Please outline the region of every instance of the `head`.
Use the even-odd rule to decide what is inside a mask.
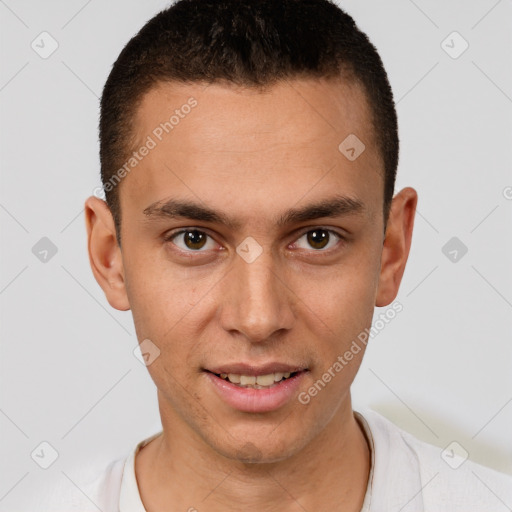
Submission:
[[[376,49],[349,16],[328,0],[181,0],[149,21],[121,52],[106,82],[101,101],[100,140],[101,171],[107,202],[91,196],[85,204],[91,266],[111,305],[120,310],[132,310],[138,341],[149,340],[150,353],[159,354],[147,367],[158,389],[162,420],[179,424],[207,448],[230,458],[249,459],[257,452],[259,460],[274,461],[294,455],[326,429],[337,412],[349,406],[350,388],[364,353],[365,344],[334,377],[332,367],[371,323],[375,306],[388,306],[396,296],[409,252],[417,197],[409,187],[393,198],[398,156],[397,119],[390,84]],[[261,369],[280,371],[274,364],[289,365],[299,372],[289,393],[280,404],[257,409],[249,399],[237,406],[221,395],[218,374],[227,367],[247,376]],[[331,368],[331,379],[307,404],[298,399]]]
[[[122,214],[119,199],[121,178],[118,172],[142,143],[133,122],[141,102],[147,92],[161,83],[224,83],[259,90],[284,81],[302,78],[339,78],[362,89],[369,105],[373,133],[381,155],[384,181],[383,199],[384,217],[386,221],[393,193],[398,160],[399,145],[397,119],[391,88],[380,57],[366,35],[358,29],[352,18],[329,0],[285,0],[280,2],[255,0],[244,1],[234,0],[211,1],[181,0],[152,18],[125,47],[113,67],[104,88],[101,101],[100,144],[101,175],[107,202],[113,214],[119,238]],[[169,121],[169,116],[163,116],[163,121]]]

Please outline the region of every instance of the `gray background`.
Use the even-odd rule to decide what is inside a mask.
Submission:
[[[88,266],[82,202],[100,184],[97,133],[99,96],[109,71],[120,50],[147,20],[169,3],[162,1],[83,0],[41,2],[0,0],[1,34],[0,116],[1,120],[0,259],[1,354],[0,419],[0,510],[11,511],[36,483],[52,478],[72,487],[75,463],[92,455],[105,462],[124,455],[139,441],[160,429],[155,388],[144,366],[132,355],[136,342],[131,315],[110,309]],[[420,438],[443,449],[456,440],[474,461],[512,474],[512,339],[512,241],[512,71],[512,1],[347,0],[340,2],[377,47],[388,71],[397,102],[401,139],[401,156],[396,191],[408,184],[420,194],[412,249],[398,298],[405,309],[371,341],[354,389],[355,409],[370,406]],[[45,471],[29,455],[45,440],[60,454],[57,460]],[[41,44],[41,32],[47,31],[60,45],[52,55],[43,59],[30,45]],[[459,56],[463,43],[453,31],[457,31],[470,47]],[[58,250],[54,256],[48,248],[47,237]],[[454,236],[455,247],[442,248]],[[48,51],[51,41],[45,38],[44,47]],[[448,252],[457,249],[457,261]],[[462,257],[461,243],[469,250]]]

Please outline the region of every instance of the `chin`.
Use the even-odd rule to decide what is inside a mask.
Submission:
[[[246,431],[242,440],[237,441],[235,436],[224,437],[222,440],[211,445],[213,449],[226,458],[243,463],[250,464],[263,463],[268,464],[278,462],[290,458],[303,448],[306,443],[305,436],[301,435],[296,438],[290,437],[289,431],[281,433],[282,438],[274,434],[263,431],[260,436],[254,435],[249,437]]]

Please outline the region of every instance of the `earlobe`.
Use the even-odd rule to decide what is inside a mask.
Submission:
[[[393,197],[382,251],[379,281],[376,297],[376,307],[382,307],[387,306],[396,298],[405,268],[411,245],[415,214],[418,197],[416,191],[410,187],[406,187]]]
[[[126,291],[123,264],[121,250],[117,242],[114,220],[107,204],[97,197],[91,196],[85,201],[85,217],[88,240],[88,250],[90,265],[96,280],[103,290],[110,305],[116,309],[123,311],[129,310],[130,308]]]

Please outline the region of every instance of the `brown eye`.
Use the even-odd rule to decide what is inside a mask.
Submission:
[[[206,241],[206,234],[196,230],[189,231],[184,231],[184,242],[187,247],[191,249],[201,249],[205,245]]]
[[[342,236],[332,230],[321,228],[316,228],[304,233],[294,244],[300,249],[309,249],[313,248],[319,252],[325,252],[324,249],[334,247],[339,240],[343,240]],[[304,238],[306,242],[303,242]]]
[[[209,235],[202,231],[195,229],[186,229],[169,235],[165,239],[166,241],[170,241],[180,249],[184,251],[193,252],[205,252],[200,249],[204,248],[209,249],[213,248],[215,244]],[[210,243],[210,247],[208,247],[208,243]]]
[[[307,241],[313,248],[318,249],[322,249],[326,246],[329,241],[329,233],[325,230],[314,230],[307,233]]]

